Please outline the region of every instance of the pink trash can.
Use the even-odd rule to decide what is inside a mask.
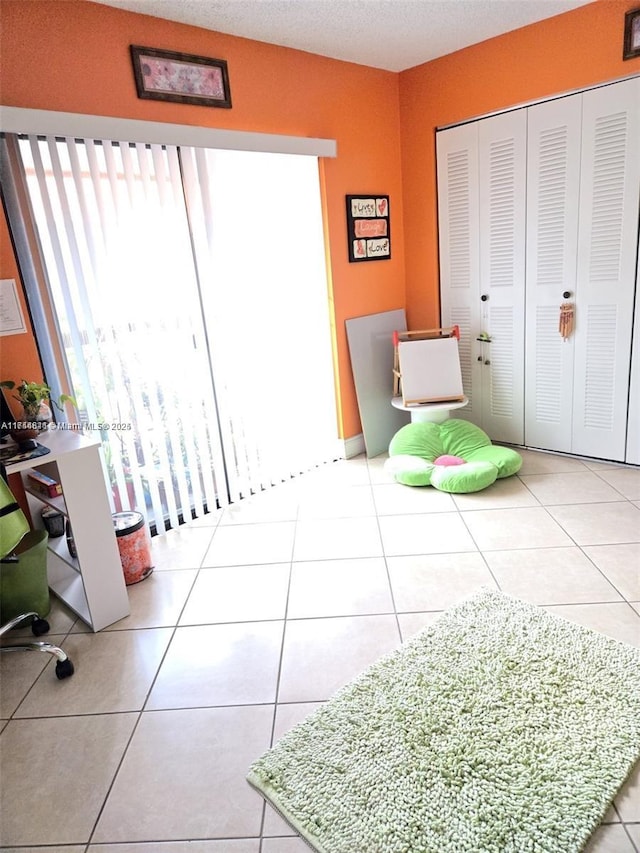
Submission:
[[[134,584],[146,578],[153,570],[150,542],[143,515],[136,511],[124,511],[116,513],[112,516],[126,585]]]

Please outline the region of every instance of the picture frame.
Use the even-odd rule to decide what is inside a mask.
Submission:
[[[227,62],[223,60],[134,45],[129,45],[138,97],[144,99],[150,99],[223,108],[232,108]]]
[[[347,232],[349,263],[379,260],[387,260],[391,258],[391,245],[389,195],[374,193],[364,194],[346,195]]]
[[[628,11],[625,15],[623,61],[640,56],[640,7]]]

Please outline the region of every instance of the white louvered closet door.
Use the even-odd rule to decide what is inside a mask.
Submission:
[[[632,464],[640,465],[640,295],[640,246],[640,232],[638,238],[638,261],[636,277],[636,298],[631,367],[629,406],[629,414],[625,462]]]
[[[579,296],[576,320],[572,451],[577,454],[615,460],[625,460],[631,345],[636,267],[640,176],[640,77],[583,93],[583,115],[577,289]]]
[[[480,231],[480,297],[481,327],[476,331],[489,333],[491,343],[475,342],[475,361],[482,369],[482,427],[494,441],[522,444],[524,440],[524,303],[526,196],[526,111],[518,110],[478,122]]]
[[[441,321],[443,325],[457,324],[460,328],[460,355],[464,392],[470,402],[455,415],[466,418],[485,429],[493,440],[519,444],[523,443],[524,405],[524,258],[526,163],[526,114],[521,110],[442,131],[437,136],[438,189],[441,292]],[[491,336],[491,344],[478,341],[482,331]]]
[[[578,94],[528,108],[528,163],[527,196],[525,424],[525,445],[563,452],[572,452],[574,336],[564,340],[559,333],[560,306],[565,302],[573,302],[581,296],[576,291],[582,95]]]
[[[437,133],[437,154],[441,298],[441,322],[443,326],[459,325],[460,331],[459,351],[464,393],[469,401],[466,407],[456,411],[456,417],[463,417],[481,426],[481,366],[475,359],[475,339],[480,329],[479,272],[478,135],[477,123],[472,123]]]

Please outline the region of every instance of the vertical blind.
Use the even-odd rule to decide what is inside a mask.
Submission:
[[[82,421],[101,434],[114,509],[140,508],[159,531],[271,485],[336,456],[337,432],[317,164],[316,158],[32,136],[20,139],[19,149],[64,353]]]

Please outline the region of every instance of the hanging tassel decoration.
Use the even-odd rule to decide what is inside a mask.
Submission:
[[[560,309],[559,331],[564,341],[569,338],[573,331],[575,308],[574,303],[567,303],[569,302],[561,304]]]

